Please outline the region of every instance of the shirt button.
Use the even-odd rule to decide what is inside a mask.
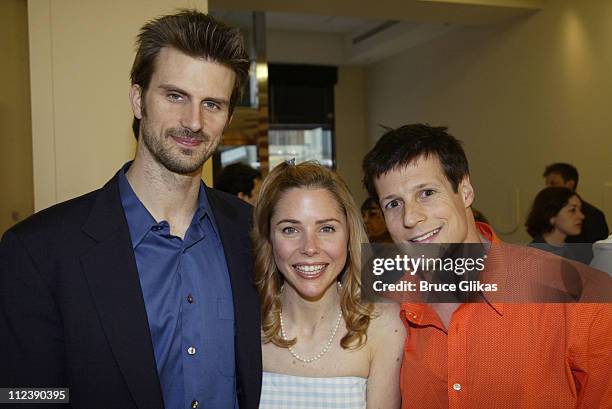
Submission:
[[[190,303],[190,304],[194,302],[194,299],[192,295],[190,293],[187,297],[187,302]]]
[[[456,382],[453,386],[453,389],[456,391],[460,391],[461,389],[461,384],[457,383]]]
[[[191,408],[195,409],[199,407],[199,402],[197,400],[193,400],[191,404]]]
[[[187,353],[190,355],[195,355],[196,353],[196,348],[192,346],[191,346],[187,349]]]
[[[158,231],[162,229],[163,229],[163,227],[159,225],[156,225],[152,227],[153,232],[154,231]]]

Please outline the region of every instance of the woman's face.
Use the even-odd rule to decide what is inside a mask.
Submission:
[[[581,211],[581,200],[576,196],[572,196],[568,201],[568,203],[561,209],[557,215],[552,218],[550,222],[554,229],[556,229],[568,236],[580,234],[584,217],[583,213]]]
[[[271,242],[276,265],[288,284],[302,297],[309,300],[317,300],[333,285],[346,264],[349,234],[346,217],[331,193],[324,189],[293,188],[284,193],[276,205],[270,223]]]

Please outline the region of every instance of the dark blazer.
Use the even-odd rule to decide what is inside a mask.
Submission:
[[[88,409],[158,409],[164,406],[141,287],[127,223],[119,195],[117,175],[102,188],[39,212],[6,232],[0,244],[0,387],[70,387],[70,405],[57,406]],[[249,235],[252,207],[233,196],[207,188],[207,194],[220,234],[227,260],[234,300],[236,332],[235,342],[237,387],[240,409],[258,408],[261,384],[260,310],[258,294],[252,282],[252,259]],[[50,406],[33,403],[32,408],[42,409]],[[18,405],[23,409],[29,405]]]

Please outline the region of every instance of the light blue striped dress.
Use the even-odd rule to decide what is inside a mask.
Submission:
[[[366,409],[366,395],[367,379],[359,377],[330,377],[326,378],[314,377],[305,377],[267,372],[263,372],[262,385],[262,391],[260,403],[260,409],[317,409],[321,408],[338,409]]]

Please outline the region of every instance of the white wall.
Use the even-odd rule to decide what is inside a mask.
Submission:
[[[341,66],[338,70],[338,81],[334,90],[337,172],[346,182],[358,207],[367,196],[361,182],[362,177],[361,166],[362,159],[368,148],[368,142],[366,111],[366,83],[365,70],[361,67],[353,67]]]
[[[579,193],[588,201],[604,210],[612,223],[612,117],[610,110],[612,101],[612,2],[603,0],[559,0],[547,2],[544,9],[528,17],[518,19],[493,29],[462,29],[369,67],[367,71],[367,102],[369,132],[372,145],[381,134],[376,124],[395,126],[413,122],[428,122],[433,125],[449,125],[451,133],[464,141],[476,190],[476,206],[486,214],[504,239],[517,242],[530,240],[523,227],[525,215],[535,195],[543,186],[542,172],[546,164],[557,161],[572,162],[580,171]]]
[[[207,0],[140,0],[118,1],[72,0],[28,0],[28,13],[30,49],[35,210],[39,210],[53,204],[85,193],[99,187],[112,176],[123,163],[133,157],[135,140],[131,133],[132,113],[128,102],[129,74],[134,55],[134,41],[140,27],[147,21],[159,15],[174,12],[179,8],[192,7],[207,11]]]

